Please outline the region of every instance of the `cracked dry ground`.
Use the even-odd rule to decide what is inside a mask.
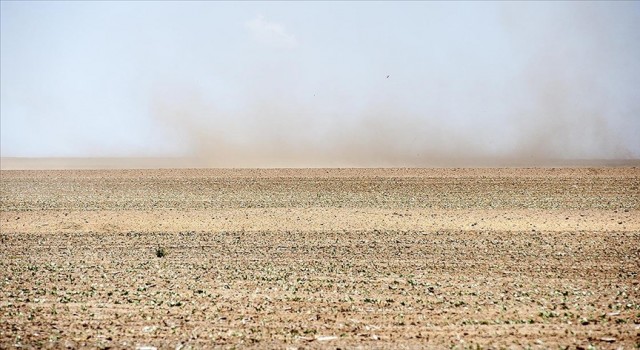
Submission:
[[[149,345],[160,348],[247,347],[270,348],[477,348],[636,348],[640,346],[640,168],[582,168],[572,169],[414,169],[16,171],[2,171],[0,186],[0,348],[132,348]],[[169,254],[157,258],[156,248],[163,247]]]

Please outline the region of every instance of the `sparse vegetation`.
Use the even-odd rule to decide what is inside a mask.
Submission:
[[[162,258],[166,256],[168,253],[168,251],[163,247],[157,247],[155,251],[155,253],[158,258]]]
[[[0,250],[0,348],[26,347],[117,348],[154,347],[209,348],[213,347],[306,348],[513,348],[634,348],[640,313],[637,267],[637,243],[640,239],[640,199],[632,189],[640,185],[640,169],[606,169],[594,175],[582,170],[455,169],[417,170],[319,170],[302,175],[292,171],[230,170],[138,171],[109,172],[3,172],[0,182],[2,244]]]

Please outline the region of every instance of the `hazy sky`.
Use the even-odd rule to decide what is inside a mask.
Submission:
[[[1,2],[1,156],[192,156],[204,158],[213,166],[297,166],[330,165],[403,166],[428,165],[431,159],[504,157],[540,159],[640,158],[640,2],[402,2],[187,2],[115,1],[101,2]]]

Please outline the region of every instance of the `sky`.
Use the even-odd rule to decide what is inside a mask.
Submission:
[[[2,1],[0,11],[1,58],[0,153],[1,157],[186,157],[199,159],[208,166],[429,166],[445,159],[516,159],[533,162],[548,159],[640,159],[640,2],[230,2],[108,1],[102,2]]]

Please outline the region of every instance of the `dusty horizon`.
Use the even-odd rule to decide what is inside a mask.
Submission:
[[[299,166],[283,164],[278,166],[257,163],[248,165],[229,163],[213,164],[209,159],[182,157],[44,157],[0,157],[0,170],[57,170],[150,169],[186,169],[190,168],[201,169],[327,169],[387,168],[391,169],[412,168],[539,168],[606,167],[640,167],[640,159],[525,159],[501,158],[432,159],[424,160],[423,164],[411,166],[403,166],[399,164],[393,164],[386,166],[365,165],[357,166],[335,163],[318,164],[314,166]]]

